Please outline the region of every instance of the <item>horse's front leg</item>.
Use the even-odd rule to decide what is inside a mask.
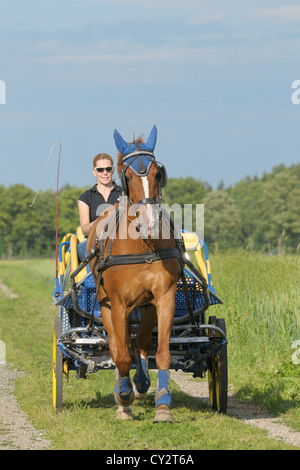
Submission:
[[[99,300],[101,308],[101,315],[104,326],[109,338],[109,348],[111,357],[115,365],[118,357],[117,354],[117,342],[112,321],[111,308],[110,302],[102,288],[100,288]],[[119,405],[117,411],[117,419],[124,420],[132,419],[133,417],[131,409],[129,405]],[[120,382],[121,378],[118,373],[118,371],[116,368],[116,388],[119,381]],[[122,384],[121,387],[119,386],[118,390],[122,389]]]
[[[129,411],[130,406],[134,400],[134,394],[132,384],[130,379],[131,359],[128,348],[127,327],[127,320],[125,310],[120,304],[112,301],[112,321],[116,342],[116,353],[114,361],[116,369],[115,373],[116,383],[114,394],[116,404],[122,407],[126,408],[127,414],[131,414],[131,410]],[[129,419],[127,418],[122,418],[118,410],[117,417],[123,419]]]
[[[175,308],[175,290],[174,294],[168,295],[160,299],[157,306],[158,326],[158,345],[156,355],[156,363],[158,370],[157,386],[155,394],[156,411],[153,423],[164,421],[173,423],[173,419],[170,410],[172,401],[169,382],[170,373],[171,357],[169,348],[169,344],[173,323]]]
[[[147,359],[148,350],[152,337],[152,328],[156,325],[157,321],[156,310],[153,305],[149,305],[141,308],[141,318],[137,344],[138,348],[139,354],[137,358],[137,369],[135,374],[133,378],[133,382],[135,397],[139,399],[143,398],[146,394],[149,388],[151,383],[150,378],[148,371],[148,357]]]

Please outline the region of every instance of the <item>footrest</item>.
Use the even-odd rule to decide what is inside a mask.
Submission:
[[[170,344],[183,344],[202,343],[207,343],[209,342],[209,338],[207,337],[176,337],[178,338],[171,337],[170,340]]]

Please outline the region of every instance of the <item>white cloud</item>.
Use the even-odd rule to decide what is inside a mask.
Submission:
[[[91,47],[87,46],[76,47],[66,44],[51,41],[43,43],[42,42],[34,45],[35,54],[32,49],[28,55],[23,54],[15,58],[15,61],[26,63],[38,63],[54,65],[79,65],[116,64],[125,65],[138,64],[150,62],[158,62],[165,61],[172,62],[184,59],[187,51],[169,46],[155,46],[129,43],[124,39],[118,39],[114,40],[103,40],[99,41]]]
[[[296,5],[286,5],[281,7],[275,8],[268,8],[256,11],[251,15],[253,19],[274,20],[284,23],[291,23],[300,21],[300,6]]]
[[[112,3],[126,5],[133,5],[141,7],[141,6],[146,7],[155,8],[160,7],[173,7],[171,8],[177,7],[185,9],[189,6],[193,6],[198,7],[202,4],[207,2],[204,0],[162,0],[164,1],[158,0],[78,0],[84,3]]]
[[[54,83],[69,80],[80,83],[123,84],[131,84],[185,83],[186,85],[208,76],[225,67],[242,67],[264,63],[287,63],[295,53],[297,38],[295,34],[287,35],[291,29],[288,23],[276,29],[271,22],[265,27],[266,21],[259,22],[258,18],[280,18],[280,15],[286,19],[300,15],[300,7],[265,8],[251,7],[251,12],[235,15],[227,8],[199,8],[196,15],[192,16],[192,9],[187,9],[184,16],[170,18],[136,17],[128,18],[125,28],[116,17],[117,23],[107,22],[102,18],[97,20],[89,26],[83,26],[74,31],[66,28],[46,33],[37,29],[25,32],[8,31],[0,36],[6,43],[6,47],[2,52],[2,66],[29,81],[41,76]],[[133,2],[136,0],[110,0],[119,3]],[[184,3],[178,0],[175,5]],[[84,0],[78,0],[82,5]],[[205,3],[200,0],[199,5]]]
[[[215,14],[206,15],[202,15],[188,18],[185,23],[187,25],[196,26],[200,26],[210,24],[217,23],[222,20],[227,16],[227,12],[223,11],[220,12]]]

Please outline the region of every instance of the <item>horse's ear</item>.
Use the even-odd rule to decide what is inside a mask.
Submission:
[[[124,157],[130,151],[130,147],[128,143],[126,142],[125,141],[118,131],[115,128],[114,133],[114,137],[115,143],[117,148]]]
[[[145,146],[153,151],[154,151],[155,145],[156,145],[157,133],[157,129],[156,125],[154,125],[150,133],[146,143]]]

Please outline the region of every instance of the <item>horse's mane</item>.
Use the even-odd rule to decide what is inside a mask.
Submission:
[[[122,155],[118,150],[117,155],[117,171],[119,176],[120,174],[120,173],[123,167],[123,163],[122,159],[123,157]],[[140,135],[137,139],[135,139],[135,135],[133,135],[133,142],[128,143],[131,144],[139,143],[144,144],[145,142],[143,136],[144,135]]]

